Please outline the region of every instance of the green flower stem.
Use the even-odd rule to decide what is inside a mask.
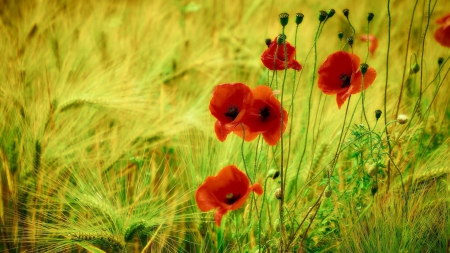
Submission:
[[[307,141],[308,139],[309,128],[311,117],[311,108],[312,94],[315,82],[315,76],[317,61],[317,42],[319,35],[319,33],[322,22],[320,22],[318,27],[317,27],[313,46],[314,52],[313,74],[311,82],[311,86],[309,95],[308,104],[308,115],[307,120],[305,137],[304,144],[300,160],[298,165],[297,168],[295,180],[296,183],[298,180],[300,170],[304,156],[306,152]],[[297,183],[295,185],[295,194],[297,194]],[[295,203],[294,208],[297,207]],[[309,52],[308,55],[309,57]],[[298,202],[297,200],[296,203]]]
[[[262,252],[261,245],[261,230],[262,212],[264,207],[264,203],[266,198],[266,189],[267,182],[269,178],[270,177],[266,177],[266,179],[264,183],[263,192],[263,197],[260,210],[258,225],[258,242],[259,252]]]
[[[280,175],[281,189],[280,208],[279,212],[280,220],[280,224],[281,228],[280,229],[281,233],[280,242],[280,248],[281,252],[284,252],[284,242],[285,238],[284,231],[284,194],[285,190],[284,177],[284,154],[283,131],[283,126],[284,122],[283,115],[283,110],[284,88],[286,79],[287,71],[287,59],[286,40],[284,40],[284,59],[285,63],[284,74],[281,90],[280,107],[280,144],[281,148],[280,153]],[[282,31],[282,35],[285,36],[284,25]]]
[[[405,81],[407,63],[408,61],[409,45],[411,34],[412,27],[414,19],[416,9],[418,2],[418,0],[416,0],[415,3],[412,13],[412,15],[408,32],[408,36],[406,45],[406,49],[405,56],[403,72],[401,86],[397,103],[396,114],[395,112],[395,117],[398,117],[399,108],[401,103]]]
[[[290,160],[291,150],[292,129],[294,113],[294,91],[295,87],[293,89],[291,93],[291,97],[290,116],[288,138],[288,151],[286,163],[286,173],[287,171],[288,165]],[[296,48],[297,43],[298,25],[296,27],[295,33],[294,44],[294,48]],[[298,71],[294,71],[293,76],[293,83],[294,85],[295,86],[296,77],[296,72]],[[296,53],[294,56],[294,60],[296,60]],[[285,178],[284,184],[286,184],[286,180]]]
[[[388,24],[388,40],[387,44],[386,63],[386,76],[385,80],[384,99],[384,117],[385,125],[388,123],[387,118],[387,93],[389,77],[389,60],[390,52],[391,30],[391,23],[390,4],[390,0],[387,0],[387,4]],[[391,175],[390,166],[390,161],[388,162],[387,171],[387,177],[388,175],[387,181],[386,194],[388,193],[390,186],[390,180],[391,182],[390,173]],[[390,155],[392,152],[392,147],[390,143],[390,138],[389,133],[387,128],[385,128],[387,138],[389,153]]]
[[[244,151],[245,135],[244,125],[241,122],[240,126],[241,124],[242,131],[243,133],[241,147],[241,154],[245,171],[248,178],[249,178],[251,185],[253,185],[253,182],[247,169],[245,158]]]

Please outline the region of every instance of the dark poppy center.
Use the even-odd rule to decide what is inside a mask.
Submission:
[[[228,205],[232,205],[233,204],[239,199],[241,195],[239,194],[235,195],[232,193],[230,193],[226,195],[226,197],[225,201]]]
[[[342,83],[341,88],[345,88],[349,86],[350,86],[350,84],[351,76],[350,76],[346,74],[341,74],[339,78],[341,81],[342,79]]]
[[[259,112],[261,120],[263,123],[270,115],[270,110],[268,106],[266,106],[264,107],[259,109]]]
[[[232,119],[233,120],[238,116],[239,112],[239,108],[236,106],[230,106],[225,114],[225,116]]]

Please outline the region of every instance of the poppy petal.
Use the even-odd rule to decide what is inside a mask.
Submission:
[[[345,102],[350,95],[351,94],[346,91],[345,92],[339,93],[337,94],[336,99],[337,104],[339,109],[341,109],[341,107]]]
[[[245,138],[244,140],[248,142],[253,141],[259,134],[259,132],[253,132],[247,127],[249,126],[243,125],[244,127]],[[242,138],[244,137],[243,131],[241,126],[237,126],[233,131],[233,133],[237,135]]]
[[[358,72],[353,75],[351,86],[349,88],[349,93],[352,94],[356,94],[360,92],[361,92],[362,74],[359,70]],[[368,88],[374,81],[376,77],[376,72],[374,68],[370,67],[367,70],[366,74],[364,76],[364,90]]]
[[[445,28],[450,26],[450,13],[447,14],[440,18],[436,20],[436,23],[444,27]]]
[[[205,212],[213,209],[217,207],[218,206],[218,202],[217,200],[211,193],[207,188],[205,184],[203,184],[197,189],[196,194],[196,201],[197,205],[201,211]]]
[[[445,28],[444,27],[440,27],[434,34],[434,37],[438,43],[445,47],[450,47],[450,26],[449,26]]]
[[[287,59],[287,68],[291,68],[297,70],[297,71],[301,70],[302,66],[294,59],[296,50],[289,42],[286,42],[286,52],[287,58],[285,61],[285,56],[284,45],[277,45],[277,36],[275,38],[261,56],[261,60],[264,66],[271,70],[285,70],[285,63]],[[276,52],[276,57],[275,55]]]
[[[221,221],[223,216],[224,215],[230,210],[223,208],[218,208],[215,212],[214,218],[217,226],[220,226],[221,225]]]
[[[319,76],[318,83],[319,88],[326,94],[335,94],[340,93],[347,90],[349,87],[343,87],[343,74],[350,78],[355,68],[355,57],[351,56],[351,54],[341,51],[335,53],[330,55],[326,60],[320,67],[318,71]],[[359,59],[357,59],[358,63],[359,65]]]
[[[250,189],[252,191],[259,195],[262,195],[263,194],[263,190],[262,186],[258,183],[256,183],[252,185]]]
[[[263,133],[262,134],[265,141],[271,146],[275,146],[280,139],[281,137],[280,129],[280,125],[278,121],[276,125],[275,123],[273,127],[269,130]],[[288,120],[288,115],[286,111],[286,110],[283,109],[283,130],[282,132],[284,133],[286,129]]]
[[[223,124],[227,124],[233,122],[238,122],[242,119],[245,114],[246,110],[250,107],[253,102],[253,96],[249,87],[242,83],[233,83],[231,84],[225,84],[217,85],[214,89],[210,103],[209,108],[212,115]]]
[[[221,124],[221,122],[217,120],[215,123],[214,128],[217,138],[222,142],[224,142],[226,140],[227,136],[231,131],[225,126]]]

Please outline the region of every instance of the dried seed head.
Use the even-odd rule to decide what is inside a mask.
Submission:
[[[268,172],[267,176],[273,179],[274,179],[278,178],[279,174],[280,174],[278,170],[272,169]]]
[[[267,46],[268,47],[269,47],[272,41],[270,38],[266,38],[268,39],[265,39],[265,43]]]
[[[282,195],[281,188],[277,188],[275,191],[275,196],[277,199],[281,199],[282,197]]]
[[[327,14],[328,19],[332,17],[333,15],[334,17],[335,11],[334,9],[330,9]]]
[[[349,9],[344,9],[343,12],[344,16],[348,18],[349,13]]]
[[[283,27],[284,27],[288,24],[289,18],[289,14],[287,13],[281,13],[280,15],[279,13],[280,22]]]
[[[352,47],[353,46],[354,38],[353,36],[349,36],[347,39],[348,44]]]
[[[302,23],[304,16],[302,13],[298,13],[297,12],[296,17],[295,23],[298,25]]]
[[[369,23],[370,22],[371,22],[374,17],[374,14],[372,13],[368,13],[367,19]]]
[[[376,110],[375,113],[376,120],[377,120],[381,117],[382,113],[382,111],[380,110]]]
[[[360,69],[363,76],[364,76],[367,71],[368,67],[369,67],[368,64],[364,63],[360,64]]]
[[[319,17],[318,17],[320,22],[321,22],[325,21],[326,17],[327,19],[328,13],[322,10],[320,11],[319,12]]]
[[[408,119],[406,115],[402,114],[400,115],[398,115],[397,120],[397,121],[399,124],[403,124],[407,123]]]

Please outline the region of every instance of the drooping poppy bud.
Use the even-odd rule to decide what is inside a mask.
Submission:
[[[374,17],[374,14],[372,13],[368,13],[367,19],[369,23],[370,22],[371,22]]]
[[[349,9],[344,9],[343,12],[344,16],[348,18],[349,13]]]
[[[375,113],[376,120],[377,120],[381,117],[382,113],[382,111],[380,110],[376,110]]]
[[[270,38],[266,38],[268,39],[265,39],[265,43],[267,46],[268,47],[269,47],[272,41]]]

